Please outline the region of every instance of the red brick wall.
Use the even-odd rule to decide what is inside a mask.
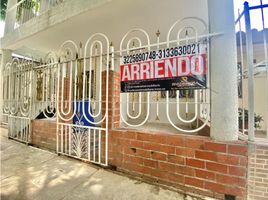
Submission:
[[[56,150],[56,131],[57,127],[56,125],[56,121],[48,120],[33,120],[32,123],[32,144],[37,147],[50,150],[55,152]]]
[[[115,128],[119,127],[120,115],[120,103],[119,105],[120,99],[120,83],[119,74],[115,72],[111,71],[109,71],[109,76],[108,83],[109,81],[108,102],[108,119],[109,123],[108,125],[109,129],[113,128],[114,126]],[[104,115],[106,110],[105,105],[106,107],[106,71],[103,71],[102,74],[102,114]],[[107,125],[104,123],[103,122],[102,127],[104,127]]]
[[[268,145],[266,144],[250,144],[249,147],[249,169],[248,180],[249,178],[248,187],[248,199],[253,200],[267,200],[268,196]]]
[[[238,199],[246,199],[247,166],[247,144],[242,142],[229,143],[227,144],[212,141],[209,137],[197,136],[182,134],[153,133],[149,131],[139,132],[132,130],[127,130],[111,129],[109,132],[109,164],[117,167],[117,169],[149,180],[181,189],[187,192],[193,192],[221,199],[224,199],[224,194],[234,195]],[[112,72],[113,81],[109,86],[109,99],[113,102],[112,107],[109,103],[109,110],[113,115],[109,117],[109,128],[119,128],[119,102],[120,88],[119,73]]]
[[[236,199],[245,199],[246,195],[247,159],[247,145],[243,143],[234,143],[227,144],[215,142],[206,137],[181,135],[170,135],[158,133],[152,133],[114,130],[109,132],[109,164],[116,166],[119,169],[155,181],[173,186],[188,191],[195,192],[214,197],[223,199],[225,194],[229,194],[239,197]]]

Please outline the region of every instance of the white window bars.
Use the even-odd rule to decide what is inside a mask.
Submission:
[[[62,3],[65,0],[19,0],[17,3],[7,10],[7,15],[15,16],[15,18],[14,29],[18,28],[21,24],[23,24],[31,19],[40,15],[44,12],[47,11],[53,7],[57,6],[57,5]]]

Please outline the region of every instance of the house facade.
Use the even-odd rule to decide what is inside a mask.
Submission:
[[[217,199],[253,199],[268,196],[268,190],[264,184],[259,192],[257,183],[265,183],[265,176],[259,177],[261,173],[251,173],[254,163],[260,158],[264,172],[268,162],[267,138],[263,138],[257,145],[254,139],[254,110],[249,109],[252,98],[248,98],[249,121],[248,131],[240,131],[238,110],[240,101],[238,97],[237,64],[237,50],[233,1],[209,0],[130,1],[118,0],[58,0],[48,1],[25,0],[21,1],[9,0],[6,18],[5,34],[1,41],[2,54],[1,63],[1,80],[2,106],[1,121],[7,123],[10,138],[64,155],[120,171],[153,183],[166,186],[201,197],[207,196]]]

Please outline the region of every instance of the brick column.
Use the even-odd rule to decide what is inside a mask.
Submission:
[[[248,161],[249,159],[248,172],[248,199],[252,200],[267,199],[268,195],[268,145],[266,144],[258,144],[250,143],[249,146],[249,156]]]
[[[109,76],[108,83],[109,81],[108,88],[108,128],[110,129],[119,127],[120,115],[120,110],[119,112],[120,104],[120,82],[119,73],[110,70],[109,72]],[[102,115],[104,115],[106,110],[105,105],[106,107],[106,71],[102,72]],[[106,127],[105,121],[102,125],[102,127]]]
[[[119,111],[120,103],[119,105],[120,95],[120,86],[119,73],[118,73],[111,70],[109,71],[108,86],[108,126],[108,152],[109,150],[113,144],[111,140],[110,131],[114,128],[118,128],[119,126],[120,115]],[[106,111],[106,71],[103,71],[102,74],[102,116],[104,116]],[[102,135],[102,158],[105,158],[105,152],[106,138],[103,130]],[[105,128],[106,124],[105,120],[102,124],[102,127]],[[109,156],[109,151],[108,153],[108,158]],[[103,159],[102,162],[104,161]]]

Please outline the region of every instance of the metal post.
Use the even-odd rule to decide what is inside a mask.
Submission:
[[[254,126],[254,75],[253,56],[253,47],[252,34],[251,27],[250,14],[250,10],[248,2],[245,2],[244,5],[245,22],[246,28],[246,40],[247,58],[248,78],[248,133],[249,141],[254,141],[255,139]]]
[[[266,87],[268,91],[268,55],[267,42],[265,34],[265,24],[264,13],[263,4],[262,0],[260,0],[261,8],[262,22],[263,34],[264,46],[265,60],[264,64],[266,65]],[[266,139],[268,139],[268,93],[266,93],[266,123],[265,121],[266,125]]]
[[[112,43],[110,45],[110,50],[109,48],[111,57],[111,63],[110,70],[113,71],[114,71],[114,47]]]

